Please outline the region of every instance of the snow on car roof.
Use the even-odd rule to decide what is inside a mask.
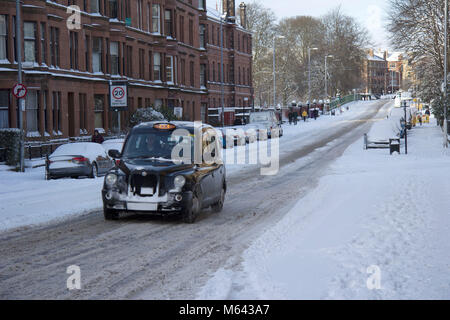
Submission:
[[[106,151],[100,144],[91,142],[80,142],[76,143],[72,143],[64,144],[58,147],[50,156],[66,156],[78,155],[83,156],[92,160],[96,158],[100,155],[104,156]]]

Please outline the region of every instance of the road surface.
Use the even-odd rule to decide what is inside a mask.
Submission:
[[[330,162],[339,157],[348,146],[367,132],[378,110],[389,101],[380,101],[371,105],[361,117],[352,121],[344,121],[339,125],[318,135],[313,141],[300,144],[291,143],[289,153],[284,153],[280,159],[280,172],[273,176],[261,176],[257,168],[228,177],[228,191],[224,208],[220,214],[205,210],[194,225],[185,224],[177,219],[129,215],[117,221],[104,221],[102,212],[98,211],[55,224],[0,233],[0,299],[133,299],[137,298],[156,299],[194,299],[197,293],[215,271],[226,263],[238,266],[241,254],[256,237],[283,216],[297,200],[314,188],[318,178],[325,173]],[[66,286],[68,275],[66,270],[71,264],[81,267],[81,290],[68,290]],[[281,138],[280,143],[289,143]]]

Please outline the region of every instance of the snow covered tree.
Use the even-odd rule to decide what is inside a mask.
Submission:
[[[129,120],[129,123],[130,127],[134,127],[136,125],[140,123],[145,122],[160,120],[167,120],[164,115],[160,112],[156,111],[154,108],[150,107],[145,107],[147,108],[138,108],[131,116]]]
[[[423,101],[431,103],[435,114],[438,118],[443,118],[443,96],[440,90],[444,75],[444,24],[445,0],[429,0],[425,1],[415,0],[391,0],[389,17],[391,22],[388,27],[391,34],[391,42],[398,49],[404,50],[407,53],[409,62],[412,66],[417,79],[414,88],[417,94]]]

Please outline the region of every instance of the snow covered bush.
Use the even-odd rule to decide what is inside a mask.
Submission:
[[[133,127],[138,124],[144,122],[159,120],[164,120],[165,118],[162,114],[151,107],[146,107],[148,108],[138,108],[131,116],[129,122],[130,127]]]
[[[9,128],[7,129],[0,129],[0,148],[6,148],[5,160],[7,165],[17,165],[20,160],[20,129]]]
[[[158,111],[151,107],[145,108],[140,108],[135,111],[131,116],[129,122],[129,127],[133,127],[138,124],[144,122],[163,120],[171,121],[173,120],[177,120],[177,118],[174,114],[171,108],[165,107],[161,107]]]

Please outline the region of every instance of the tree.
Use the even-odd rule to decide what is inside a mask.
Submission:
[[[443,99],[440,88],[444,75],[444,24],[445,0],[429,0],[425,1],[415,0],[391,0],[389,16],[390,22],[388,26],[391,36],[391,41],[397,48],[405,51],[408,56],[408,61],[412,66],[414,72],[417,78],[415,85],[417,95],[424,101],[432,103],[435,115],[439,118],[443,118]]]

